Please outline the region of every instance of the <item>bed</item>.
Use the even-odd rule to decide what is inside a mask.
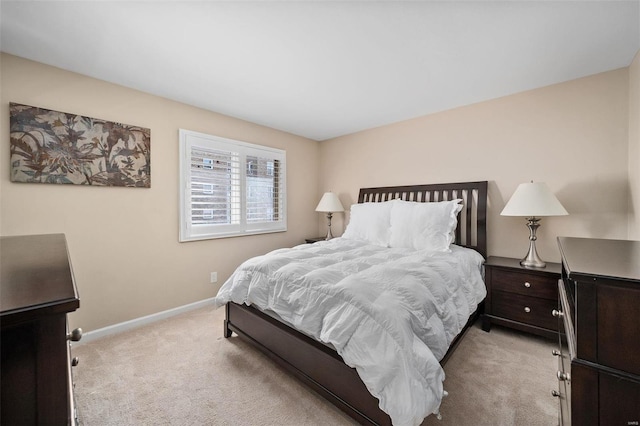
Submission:
[[[265,290],[264,296],[256,296],[250,303],[223,293],[231,288],[230,280],[242,281],[237,275],[246,275],[262,267],[262,259],[249,260],[245,270],[238,269],[221,289],[216,301],[225,305],[224,337],[230,337],[233,332],[262,351],[275,362],[299,378],[323,397],[362,424],[392,425],[392,417],[379,407],[383,405],[394,417],[394,424],[420,424],[414,414],[404,417],[387,404],[388,397],[380,390],[377,382],[381,381],[391,389],[396,377],[412,373],[400,371],[398,366],[390,366],[394,373],[373,381],[364,375],[362,364],[370,363],[368,350],[346,350],[347,346],[353,347],[358,339],[350,334],[341,341],[341,337],[326,337],[330,332],[319,330],[315,334],[314,327],[325,328],[327,317],[337,315],[333,305],[327,302],[334,294],[318,300],[317,305],[328,309],[317,324],[308,325],[306,320],[316,315],[292,315],[287,318],[278,316],[278,307],[282,302],[272,295],[284,292],[283,288]],[[399,203],[405,208],[412,207],[419,203],[435,203],[430,206],[455,203],[457,207],[453,213],[457,221],[452,236],[451,255],[427,251],[408,251],[402,248],[385,249],[375,246],[346,238],[350,230],[348,225],[343,238],[276,251],[265,255],[301,276],[305,276],[304,282],[290,277],[291,282],[302,282],[299,287],[309,287],[310,282],[321,283],[306,277],[322,278],[341,275],[335,280],[341,282],[351,279],[343,270],[315,271],[312,266],[315,260],[308,253],[323,252],[335,263],[345,264],[344,270],[354,270],[354,276],[360,273],[360,266],[367,258],[376,268],[385,262],[406,273],[409,280],[418,273],[412,270],[413,264],[435,262],[437,270],[441,269],[438,262],[449,262],[452,255],[466,257],[473,255],[481,260],[486,257],[486,217],[487,181],[475,182],[370,188],[360,189],[357,205],[352,206],[351,220],[365,208],[379,211],[391,205],[400,212]],[[447,336],[445,348],[436,349],[438,367],[446,362],[469,326],[474,322],[481,310],[481,297],[477,295],[463,300],[456,295],[456,302],[464,312],[445,312],[441,314],[457,324],[455,336]],[[407,377],[411,383],[417,377],[419,382],[435,375],[438,379],[425,387],[434,387],[437,407],[441,401],[444,376],[441,368],[423,367],[421,359],[417,368],[420,374]],[[245,280],[248,288],[259,288],[274,284],[274,278],[266,278],[262,281],[252,275]],[[311,265],[299,272],[298,258],[311,259]],[[381,322],[376,318],[369,321],[368,311],[355,321],[360,324],[363,318],[377,326]],[[421,398],[416,401],[396,401],[402,410],[404,405],[421,404]],[[374,345],[385,343],[386,331],[382,331]],[[411,399],[414,392],[400,392],[401,398]],[[353,253],[360,257],[352,261],[347,253]],[[474,299],[472,308],[468,309],[463,305]],[[283,299],[292,300],[291,293],[285,293]],[[357,305],[354,311],[361,313],[363,305]],[[393,254],[387,263],[387,251]],[[410,359],[401,365],[416,363]],[[406,386],[425,386],[412,383]],[[399,358],[396,350],[392,358]],[[394,342],[396,338],[391,336],[389,342]],[[357,365],[357,371],[348,365]],[[453,303],[447,298],[447,306]],[[255,308],[263,304],[263,310]],[[290,292],[297,294],[298,288]],[[265,303],[257,303],[262,298]],[[335,335],[346,334],[339,331]]]

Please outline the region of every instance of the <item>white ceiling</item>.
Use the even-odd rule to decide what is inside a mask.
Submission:
[[[628,66],[640,48],[640,0],[624,1],[412,1],[281,1],[137,1],[1,1],[1,51],[317,140],[326,139],[419,116],[606,71]]]

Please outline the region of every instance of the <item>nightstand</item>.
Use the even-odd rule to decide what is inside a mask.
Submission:
[[[305,241],[306,243],[311,244],[320,241],[324,241],[326,240],[326,236],[321,236],[323,237],[306,238]]]
[[[487,289],[487,294],[482,324],[483,330],[489,332],[492,324],[500,325],[550,338],[557,339],[558,327],[557,318],[553,317],[551,312],[558,307],[558,283],[561,273],[561,264],[548,262],[545,268],[537,269],[521,267],[518,259],[491,256],[485,263],[485,281]]]

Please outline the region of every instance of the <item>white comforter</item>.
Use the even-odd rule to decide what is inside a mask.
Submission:
[[[272,311],[300,331],[334,347],[348,365],[355,368],[371,394],[380,399],[380,408],[390,415],[394,425],[419,425],[427,415],[438,412],[443,393],[444,372],[439,363],[455,336],[459,333],[479,302],[487,295],[482,276],[483,258],[475,251],[454,246],[451,253],[379,247],[358,241],[338,238],[329,241],[277,250],[245,261],[222,286],[215,300],[218,307],[230,301],[240,304],[254,305],[263,310]]]

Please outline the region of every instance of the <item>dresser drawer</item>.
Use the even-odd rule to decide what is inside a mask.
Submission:
[[[553,276],[534,275],[529,273],[524,273],[494,268],[492,272],[492,280],[491,284],[493,290],[516,293],[522,295],[552,300],[557,304],[558,297],[557,284],[557,277]]]
[[[520,294],[500,291],[494,291],[492,294],[492,313],[496,316],[551,330],[557,331],[558,327],[558,320],[551,315],[552,310],[557,309],[557,300],[544,299],[524,296]]]

